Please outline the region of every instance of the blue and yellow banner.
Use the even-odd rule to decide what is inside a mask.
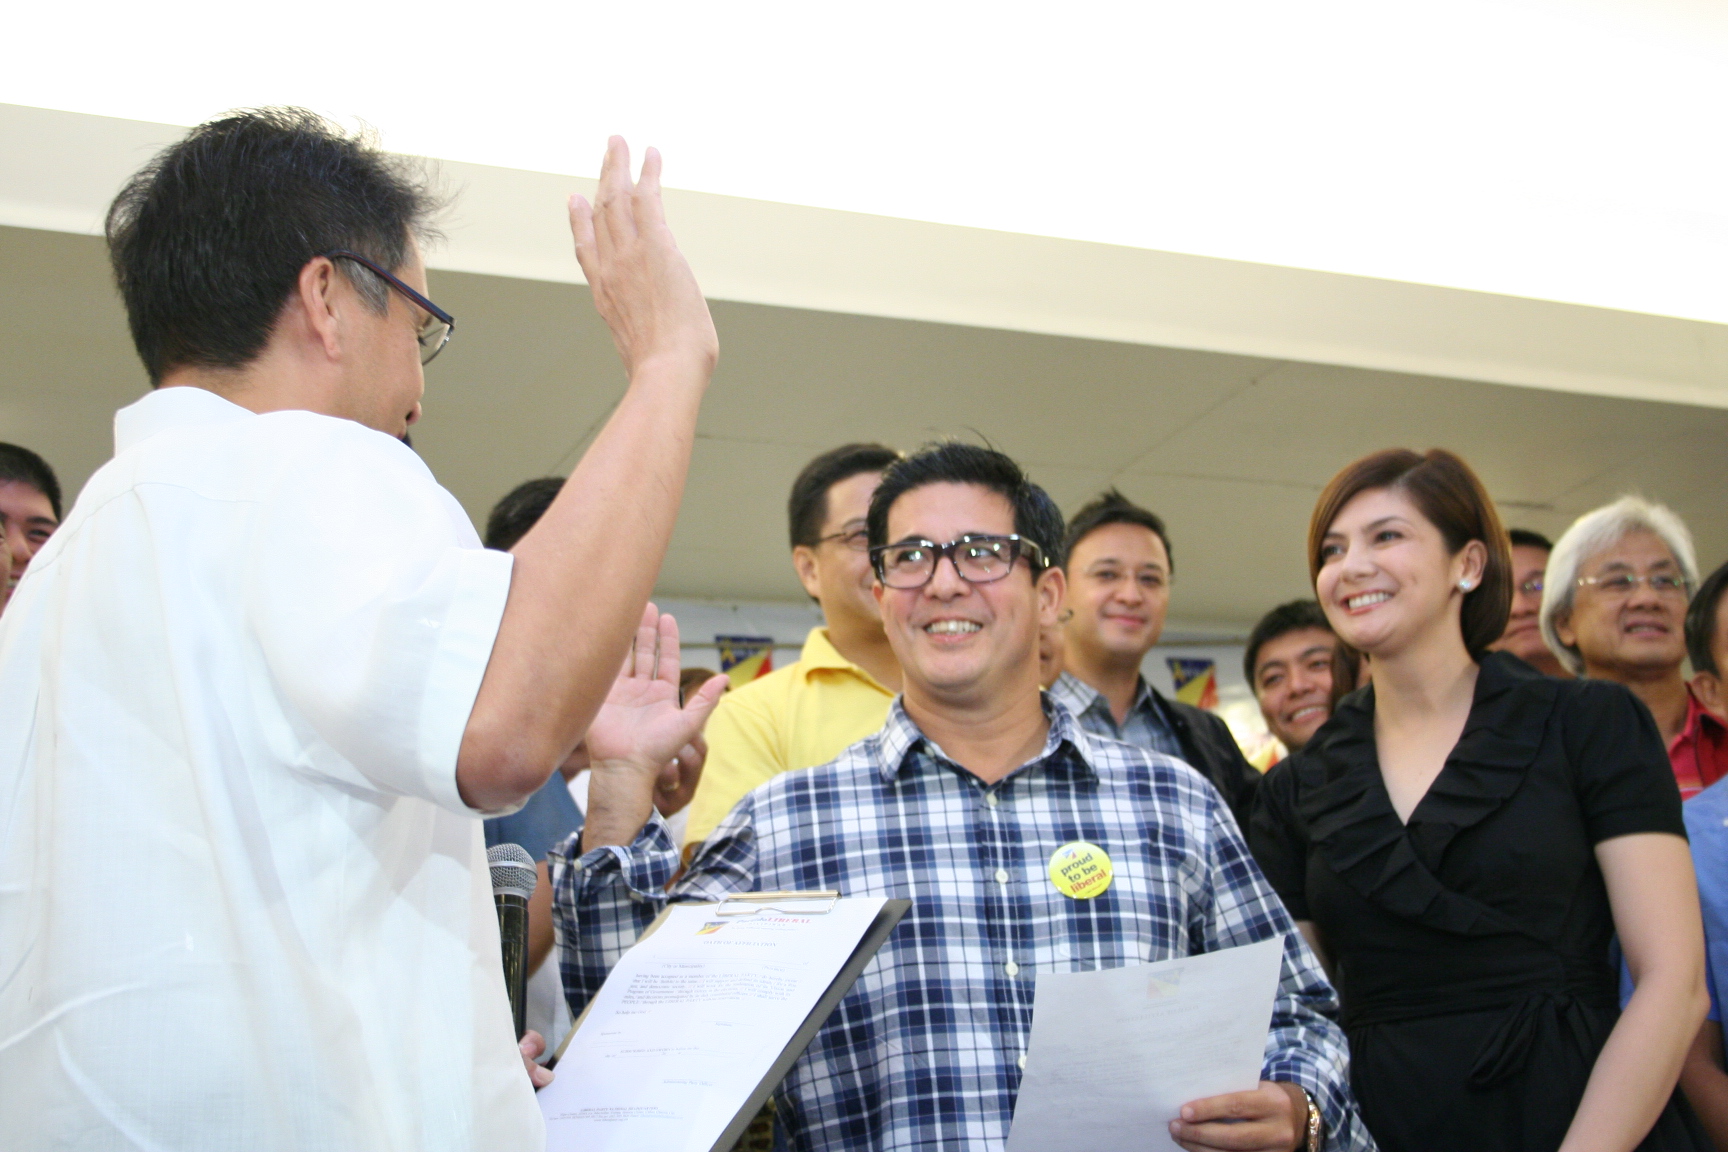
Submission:
[[[1181,702],[1206,710],[1213,710],[1219,704],[1215,661],[1207,658],[1166,657],[1166,661],[1170,669],[1176,691],[1176,698]]]
[[[721,671],[728,676],[731,686],[736,688],[772,670],[773,637],[762,636],[717,635],[713,638],[720,657]]]

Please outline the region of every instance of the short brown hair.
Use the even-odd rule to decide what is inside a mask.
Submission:
[[[1488,553],[1481,584],[1464,595],[1460,621],[1463,640],[1471,657],[1478,661],[1503,634],[1510,614],[1513,582],[1509,539],[1493,503],[1477,476],[1460,457],[1443,449],[1432,449],[1423,455],[1406,449],[1389,449],[1366,456],[1343,469],[1330,481],[1318,500],[1309,529],[1308,552],[1311,580],[1318,580],[1323,539],[1343,507],[1363,491],[1388,488],[1404,493],[1439,531],[1448,549],[1454,555],[1472,540],[1482,541]]]

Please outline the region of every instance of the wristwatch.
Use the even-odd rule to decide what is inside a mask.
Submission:
[[[1314,1097],[1306,1089],[1302,1089],[1307,1106],[1305,1125],[1305,1139],[1300,1148],[1306,1152],[1320,1152],[1322,1145],[1321,1137],[1322,1113]]]

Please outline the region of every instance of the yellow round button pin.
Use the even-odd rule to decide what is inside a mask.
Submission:
[[[1073,899],[1092,899],[1110,887],[1113,876],[1112,863],[1104,850],[1093,844],[1083,841],[1076,841],[1061,845],[1050,857],[1048,872],[1051,881],[1058,891]]]

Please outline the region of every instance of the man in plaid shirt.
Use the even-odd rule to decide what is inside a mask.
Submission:
[[[914,906],[783,1083],[777,1102],[782,1141],[800,1149],[1002,1149],[1008,1131],[1031,1027],[1036,974],[1133,965],[1283,937],[1285,953],[1259,1089],[1191,1102],[1170,1130],[1184,1148],[1286,1150],[1307,1147],[1310,1108],[1317,1110],[1326,1149],[1372,1150],[1348,1085],[1348,1060],[1334,993],[1247,850],[1225,803],[1209,782],[1177,759],[1090,735],[1038,688],[1038,627],[1054,622],[1065,588],[1056,560],[1064,525],[1055,504],[1003,454],[969,445],[942,444],[913,455],[889,469],[870,507],[868,526],[882,614],[906,681],[884,728],[825,766],[784,774],[747,795],[715,831],[669,893],[679,853],[651,804],[659,749],[597,754],[580,854],[574,837],[552,858],[565,990],[575,1012],[596,992],[613,963],[668,900],[708,900],[747,890],[837,889],[847,896],[909,897]],[[1114,868],[1109,887],[1085,900],[1063,894],[1047,874],[1053,852],[1078,840],[1103,849]]]

